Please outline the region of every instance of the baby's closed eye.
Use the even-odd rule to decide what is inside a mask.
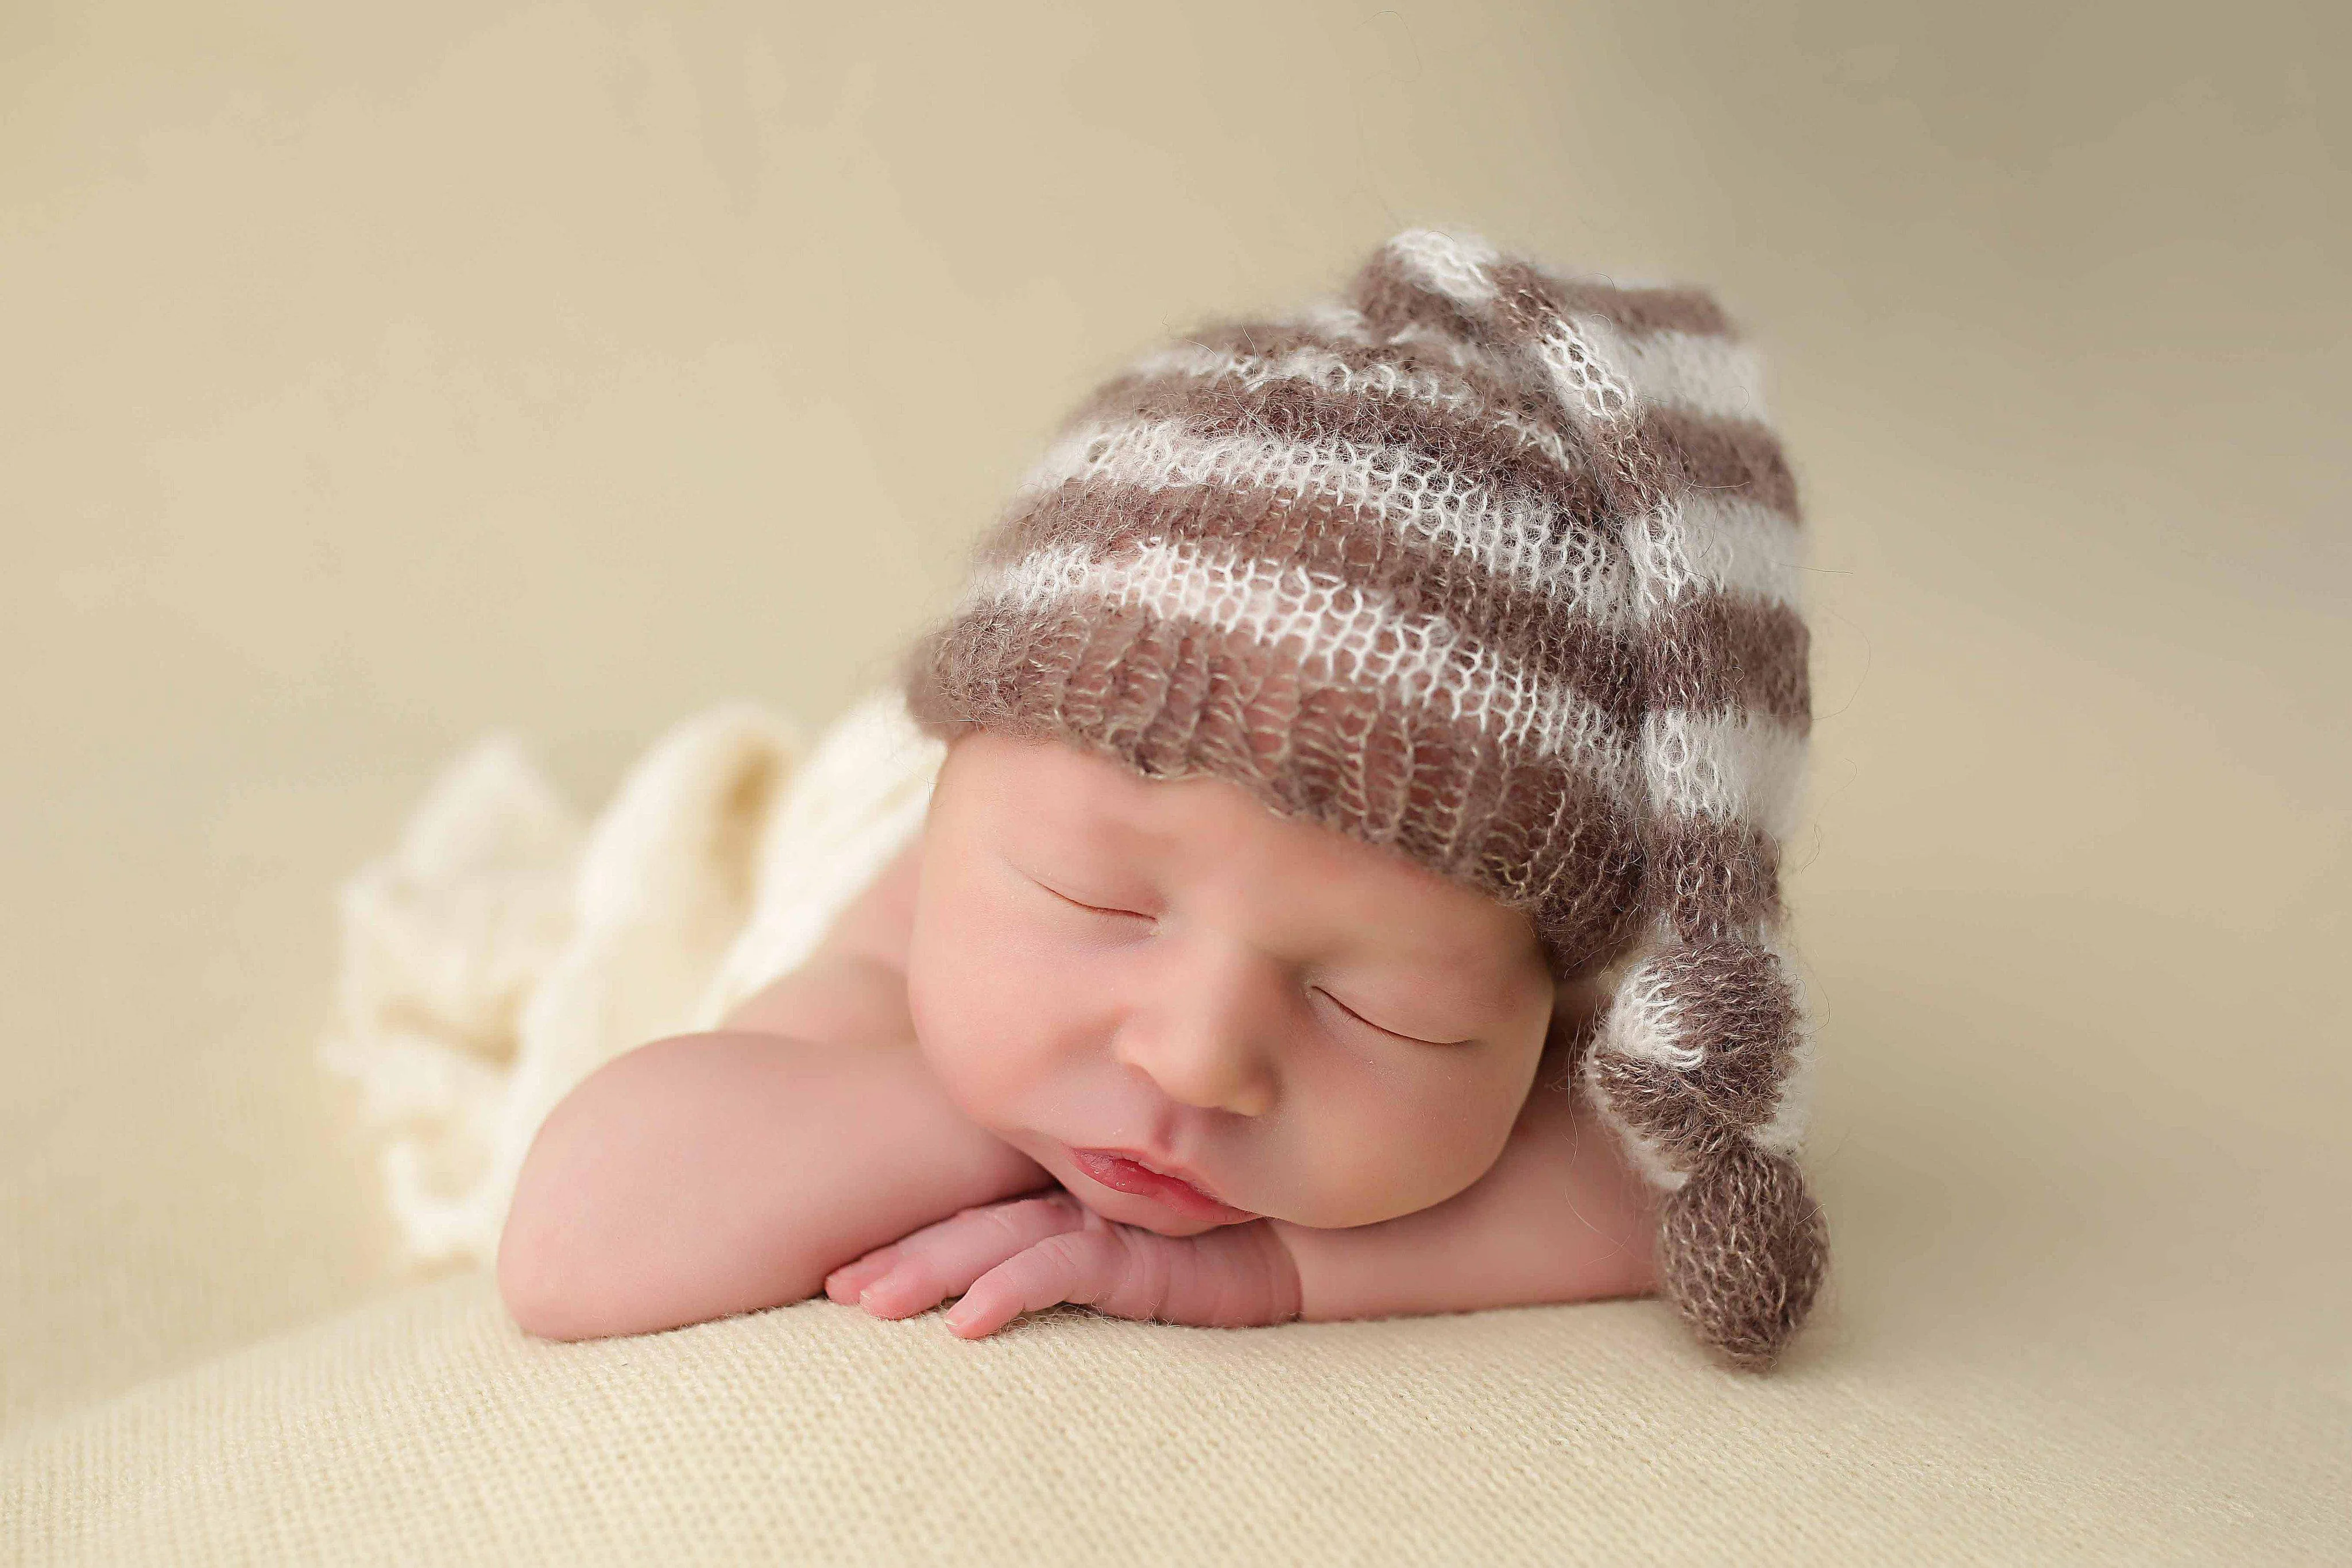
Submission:
[[[1032,881],[1055,898],[1087,913],[1123,919],[1153,922],[1157,917],[1139,910],[1121,907],[1114,901],[1102,902],[1070,893],[1033,876]]]
[[[1415,1043],[1435,1046],[1458,1046],[1470,1042],[1470,1037],[1442,1030],[1435,1034],[1425,1034],[1380,1022],[1368,1014],[1367,1009],[1350,1005],[1323,987],[1315,987],[1314,991],[1356,1022],[1384,1035]],[[1370,1008],[1377,1009],[1377,1004],[1368,1004]]]

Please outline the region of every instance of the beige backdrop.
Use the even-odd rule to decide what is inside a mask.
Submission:
[[[0,8],[0,1427],[51,1416],[394,1287],[346,1091],[316,1076],[340,878],[383,847],[438,762],[490,728],[517,730],[585,805],[673,718],[737,695],[823,721],[880,674],[1066,403],[1123,358],[1202,314],[1294,303],[1408,223],[1460,224],[1567,263],[1711,282],[1765,344],[1817,545],[1819,767],[1793,895],[1824,1013],[1825,1074],[1814,1151],[1840,1269],[1807,1355],[1892,1386],[2101,1386],[2115,1431],[2340,1502],[2352,1399],[2346,1251],[2347,657],[2347,32],[2340,6],[1349,4],[952,6],[429,3],[382,7],[94,2]]]

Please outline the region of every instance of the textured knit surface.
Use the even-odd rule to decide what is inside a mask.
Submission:
[[[1528,915],[1563,978],[1631,961],[1581,1071],[1582,1088],[1659,1189],[1664,1294],[1730,1366],[1767,1370],[1811,1311],[1828,1263],[1827,1223],[1796,1159],[1809,1117],[1813,1048],[1796,975],[1780,950],[1780,856],[1793,822],[1811,715],[1796,483],[1765,416],[1759,364],[1710,295],[1696,288],[1622,285],[1502,254],[1478,235],[1415,229],[1393,236],[1365,263],[1348,293],[1277,319],[1214,322],[1142,359],[1078,408],[979,550],[977,571],[952,615],[911,650],[907,684],[916,716],[942,738],[970,725],[1064,739],[1155,777],[1213,774],[1244,786],[1272,809],[1402,853]]]
[[[2261,1459],[2215,1437],[2251,1413],[2191,1413],[2115,1382],[1996,1380],[1929,1357],[1860,1377],[1794,1357],[1773,1380],[1728,1379],[1698,1364],[1673,1322],[1638,1302],[1256,1331],[1191,1330],[1055,1312],[979,1344],[954,1339],[935,1317],[887,1324],[823,1301],[645,1338],[558,1347],[518,1333],[483,1276],[469,1273],[397,1297],[0,1444],[0,1561],[112,1568],[152,1563],[540,1563],[1124,1564],[1816,1563],[2339,1563],[2352,1548],[2341,1426],[2278,1412],[2262,1418],[2279,1448]]]

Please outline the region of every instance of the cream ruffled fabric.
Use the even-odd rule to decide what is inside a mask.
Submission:
[[[895,690],[859,702],[811,747],[790,720],[752,705],[727,705],[681,722],[639,759],[593,826],[560,797],[510,736],[490,737],[453,763],[432,787],[390,853],[362,868],[342,889],[339,1025],[320,1047],[324,1064],[359,1083],[362,1116],[386,1134],[381,1166],[388,1202],[413,1262],[491,1261],[518,1171],[537,1127],[566,1092],[600,1064],[646,1040],[717,1026],[738,1003],[804,959],[834,919],[919,827],[945,747],[917,730]]]

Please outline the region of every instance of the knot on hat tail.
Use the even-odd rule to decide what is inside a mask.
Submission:
[[[1660,1212],[1658,1247],[1664,1295],[1707,1345],[1736,1368],[1766,1371],[1805,1320],[1827,1269],[1827,1224],[1794,1157],[1808,1115],[1814,1051],[1787,960],[1762,945],[1728,939],[1667,948],[1624,977],[1583,1069],[1585,1087],[1650,1180],[1668,1194]]]
[[[1696,1168],[1662,1207],[1657,1241],[1664,1296],[1704,1342],[1736,1369],[1767,1371],[1807,1317],[1827,1269],[1827,1224],[1794,1159],[1737,1143]]]

